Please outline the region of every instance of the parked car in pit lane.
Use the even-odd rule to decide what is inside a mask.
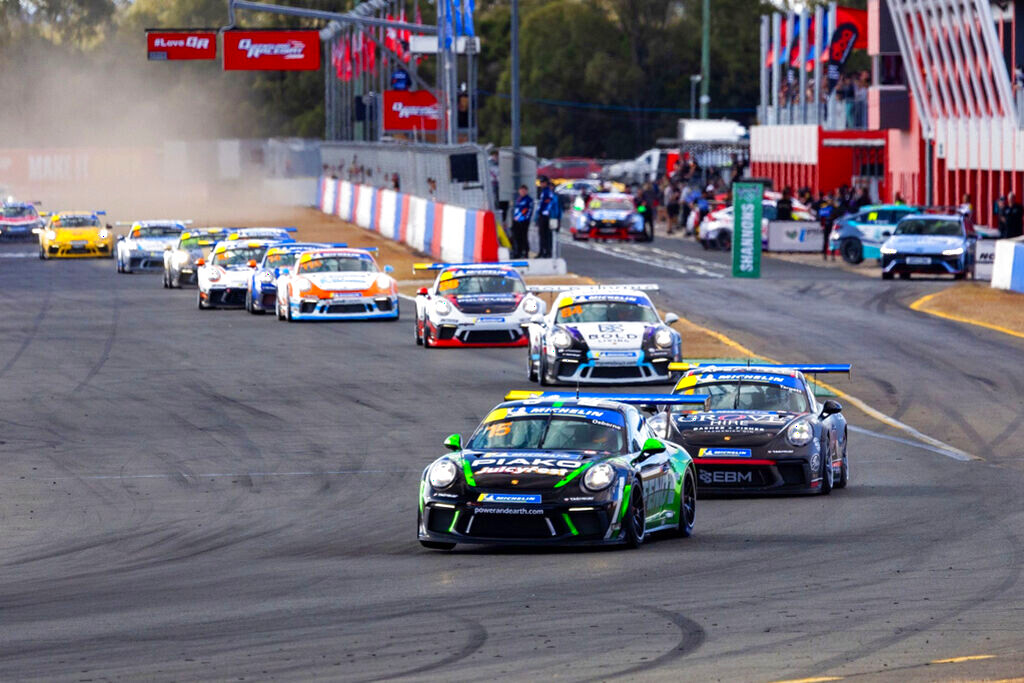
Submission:
[[[846,488],[850,479],[847,428],[841,405],[832,399],[820,402],[805,374],[850,372],[850,365],[762,364],[750,366],[679,363],[672,367],[685,371],[673,390],[676,395],[703,395],[708,397],[705,407],[696,411],[686,407],[673,407],[650,421],[659,434],[684,446],[693,455],[698,473],[698,491],[702,493],[828,493],[834,488]]]
[[[129,223],[117,222],[116,226],[130,225],[128,233],[118,237],[115,247],[115,262],[116,272],[130,274],[137,270],[151,270],[162,269],[166,250],[176,244],[181,234],[192,221],[186,220],[148,220]]]
[[[181,288],[183,284],[196,285],[196,275],[200,259],[205,263],[214,247],[227,233],[227,228],[214,227],[187,230],[180,234],[176,243],[164,252],[163,263],[163,284],[165,288]]]
[[[591,196],[586,204],[581,198],[576,202],[570,215],[570,233],[573,240],[582,241],[593,239],[606,239],[641,241],[653,241],[653,233],[648,233],[645,229],[643,214],[638,211],[633,196],[625,193],[598,193]]]
[[[426,348],[439,347],[522,346],[529,344],[525,328],[532,317],[546,313],[546,303],[531,293],[516,268],[528,267],[528,261],[509,262],[452,264],[448,263],[414,264],[414,271],[439,271],[432,286],[418,289],[415,302],[416,318],[415,329],[416,343]]]
[[[898,204],[865,206],[856,213],[843,216],[836,221],[830,234],[830,250],[838,250],[845,262],[856,265],[867,259],[880,259],[880,246],[892,233],[899,221],[906,216],[921,212],[919,208]]]
[[[35,205],[29,202],[19,202],[7,199],[0,207],[0,239],[7,240],[29,240],[36,239],[36,235],[41,231],[45,224],[44,218],[40,215]]]
[[[290,242],[275,245],[269,247],[251,277],[245,307],[251,314],[261,314],[276,310],[277,282],[282,267],[286,268],[291,267],[297,254],[316,249],[335,247],[347,247],[346,243],[310,243]]]
[[[279,320],[362,320],[379,319],[397,321],[400,313],[399,308],[397,282],[391,275],[393,268],[389,266],[380,267],[372,254],[377,248],[329,248],[308,251],[298,254],[290,267],[281,269],[281,274],[277,281],[277,314]]]
[[[619,544],[635,548],[656,531],[665,530],[687,538],[693,533],[696,509],[696,469],[685,448],[656,437],[636,405],[677,405],[704,401],[704,396],[568,395],[514,392],[489,412],[465,444],[459,434],[450,435],[444,445],[453,452],[434,461],[422,472],[417,525],[419,542],[429,549],[450,550],[460,543],[526,545],[590,545]]]
[[[208,260],[201,258],[197,260],[197,307],[201,310],[216,308],[243,308],[248,294],[248,288],[252,273],[268,248],[277,242],[270,240],[245,239],[219,241],[214,247]]]
[[[696,225],[696,238],[705,249],[713,249],[727,251],[731,248],[734,225],[733,206],[727,206],[711,212],[701,222]],[[762,204],[762,247],[767,246],[768,225],[769,221],[777,220],[777,199],[765,198]],[[792,221],[815,221],[814,216],[805,205],[793,199]]]
[[[546,315],[534,315],[529,326],[528,378],[543,385],[562,383],[638,383],[667,382],[671,380],[670,363],[681,359],[681,336],[669,326],[678,320],[678,316],[671,312],[662,320],[646,292],[658,290],[658,285],[607,285],[590,287],[544,286],[531,288],[536,292],[550,291],[561,292]]]
[[[39,234],[39,259],[60,258],[110,258],[113,254],[113,237],[112,226],[103,224],[101,217],[106,215],[106,211],[67,211],[53,213],[48,216],[46,225]]]
[[[978,236],[970,223],[960,214],[937,215],[929,214],[913,214],[901,219],[891,235],[880,247],[882,262],[882,279],[891,279],[898,274],[901,279],[909,279],[912,273],[922,273],[932,275],[953,275],[954,279],[964,279],[975,271],[975,248]]]

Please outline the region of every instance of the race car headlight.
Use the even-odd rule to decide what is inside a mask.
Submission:
[[[443,315],[448,315],[451,311],[451,306],[448,300],[443,298],[439,298],[434,301],[434,309],[438,314]]]
[[[391,278],[387,275],[382,273],[377,276],[376,281],[376,285],[378,289],[390,289],[391,285]]]
[[[207,276],[210,281],[218,281],[221,277],[221,271],[217,268],[212,268]]]
[[[659,329],[654,336],[654,340],[656,345],[661,348],[667,348],[672,345],[673,339],[671,332],[665,329]]]
[[[793,446],[803,446],[810,442],[813,436],[813,432],[809,423],[803,419],[791,425],[787,431],[787,438]]]
[[[301,292],[307,291],[312,288],[312,282],[305,278],[298,278],[295,283],[296,288]]]
[[[606,463],[600,463],[588,469],[583,478],[583,486],[587,489],[595,492],[607,489],[615,479],[615,471],[613,467]]]
[[[947,249],[942,251],[942,255],[947,256],[955,256],[963,254],[964,250],[962,246],[954,249]]]
[[[190,261],[190,257],[188,253],[180,252],[174,255],[174,259],[175,265],[182,266],[186,264]]]
[[[57,236],[55,231],[51,230],[47,230],[46,235],[47,239],[51,240],[55,240]]]
[[[550,340],[553,346],[562,349],[569,348],[572,344],[572,338],[569,333],[562,329],[557,329],[552,332]]]
[[[891,255],[896,254],[897,250],[895,248],[887,247],[880,247],[880,254]]]
[[[260,282],[269,284],[269,283],[273,282],[274,278],[273,274],[269,271],[265,271],[259,274],[259,278]]]
[[[526,298],[523,303],[523,308],[524,312],[532,315],[538,312],[540,308],[539,303],[536,299],[532,298]]]
[[[99,238],[102,239],[106,239],[110,235],[109,234],[106,229],[102,229],[99,233]]]
[[[457,468],[453,461],[447,458],[444,458],[437,461],[430,466],[428,473],[428,480],[431,486],[436,489],[444,489],[451,485],[455,480],[457,473]]]

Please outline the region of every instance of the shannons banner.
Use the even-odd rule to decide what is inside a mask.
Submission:
[[[760,276],[763,188],[760,183],[738,183],[733,184],[733,205],[734,225],[732,246],[733,262],[732,273],[733,277],[756,278]]]

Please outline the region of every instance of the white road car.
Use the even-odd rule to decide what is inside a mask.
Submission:
[[[200,310],[215,308],[244,308],[252,275],[269,245],[274,244],[274,240],[239,240],[218,242],[211,251],[208,260],[201,258],[197,261],[197,282],[198,288],[197,305]]]
[[[671,312],[662,319],[645,291],[658,290],[657,284],[640,285],[613,285],[571,288],[554,286],[536,287],[534,291],[561,291],[546,316],[535,316],[529,327],[528,378],[543,385],[586,383],[604,384],[669,382],[673,378],[668,365],[681,360],[681,335],[669,326],[679,318]]]
[[[276,281],[278,319],[291,321],[306,320],[366,320],[379,319],[395,321],[399,319],[398,283],[392,276],[393,268],[389,266],[380,267],[374,257],[375,248],[366,249],[330,247],[305,251],[298,254],[290,267],[279,269],[280,274]]]
[[[118,226],[131,225],[127,235],[119,236],[115,246],[115,259],[116,271],[120,273],[132,273],[138,270],[155,270],[163,268],[165,251],[177,244],[179,236],[192,221],[186,220],[171,220],[156,220],[136,221],[130,224],[118,222]]]
[[[512,262],[451,264],[447,263],[415,264],[414,271],[440,271],[431,286],[421,288],[416,295],[415,342],[425,348],[438,347],[527,346],[528,338],[525,328],[532,317],[546,313],[546,303],[530,292],[516,268],[529,266],[527,261]]]

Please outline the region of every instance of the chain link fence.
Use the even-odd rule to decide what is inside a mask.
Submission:
[[[376,187],[395,189],[403,193],[470,209],[493,210],[493,196],[485,148],[475,145],[448,146],[363,142],[323,142],[321,146],[322,171],[329,176]]]

